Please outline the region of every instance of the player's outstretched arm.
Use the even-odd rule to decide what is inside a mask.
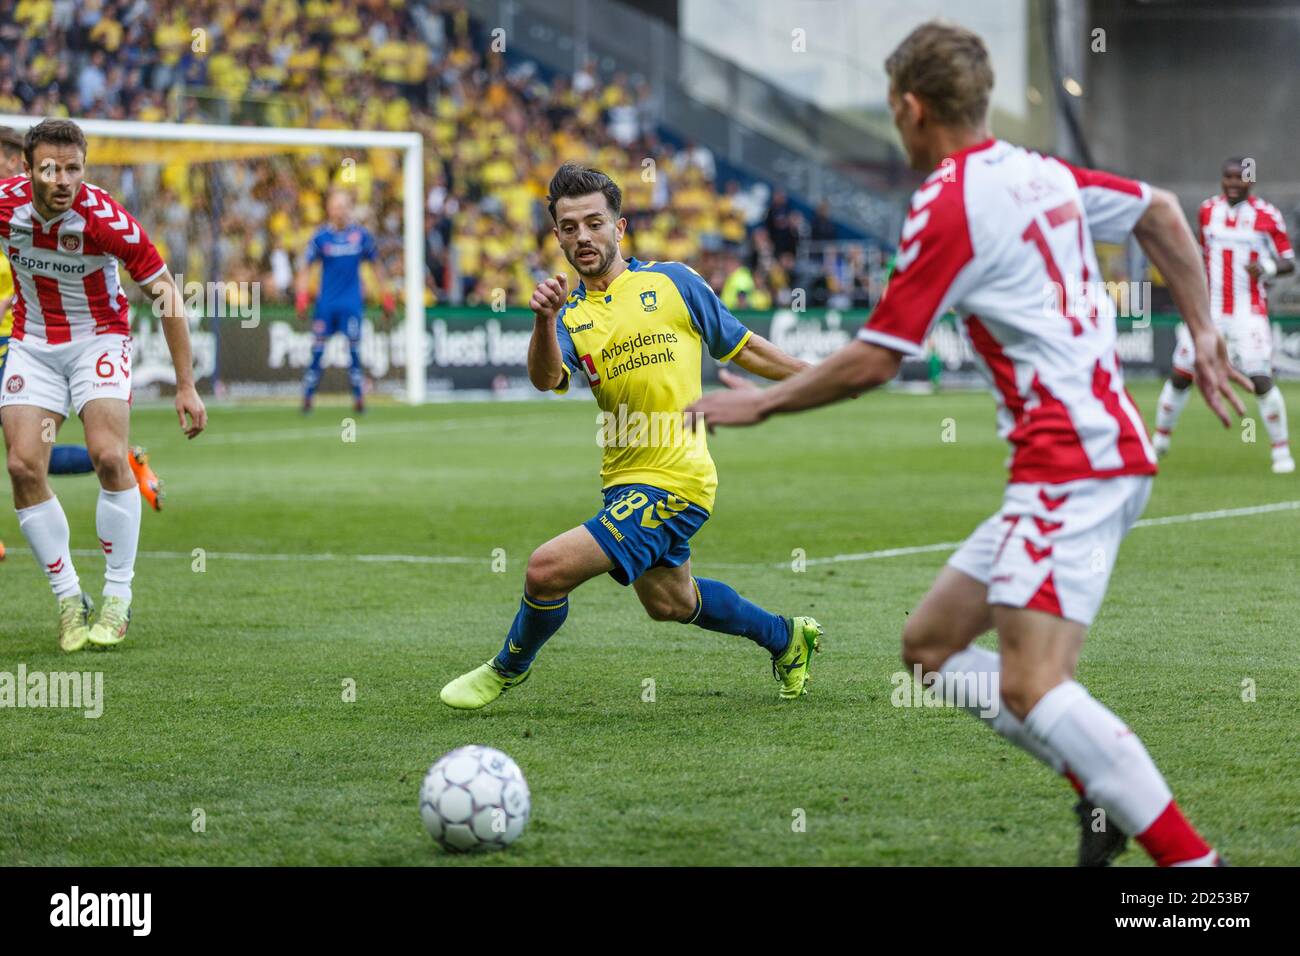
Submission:
[[[1211,320],[1208,291],[1201,256],[1186,219],[1174,195],[1166,190],[1153,189],[1151,202],[1134,227],[1134,235],[1152,263],[1166,280],[1174,301],[1192,336],[1196,351],[1195,380],[1207,403],[1226,428],[1232,422],[1223,402],[1224,396],[1239,415],[1245,415],[1245,406],[1230,386],[1231,380],[1248,387],[1251,382],[1230,366],[1227,358],[1226,344]]]
[[[567,275],[560,273],[543,280],[534,291],[529,304],[534,313],[535,323],[529,345],[527,362],[530,381],[540,391],[551,391],[563,384],[564,377],[563,360],[556,333],[556,318],[567,297]]]
[[[716,391],[704,396],[686,410],[689,423],[697,414],[710,426],[741,426],[757,424],[773,414],[808,410],[851,398],[887,382],[897,374],[902,358],[900,353],[865,341],[854,340],[818,365],[811,366],[770,388],[761,389],[743,378],[723,372],[723,380],[728,386],[728,391]]]
[[[751,373],[770,380],[784,380],[805,369],[811,367],[808,363],[791,356],[758,334],[752,333],[742,349],[733,357],[732,362],[741,368]]]
[[[192,439],[203,431],[207,423],[206,409],[197,392],[194,381],[192,352],[187,319],[183,297],[169,270],[165,270],[150,284],[148,292],[154,297],[156,314],[160,315],[166,340],[175,370],[177,391],[175,403],[180,425],[188,438]]]

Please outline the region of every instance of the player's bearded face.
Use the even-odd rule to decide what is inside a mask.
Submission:
[[[556,232],[566,258],[578,273],[585,277],[597,277],[606,273],[619,254],[618,245],[623,233],[624,220],[614,218],[602,194],[598,193],[589,196],[559,200],[556,210],[558,219]]]
[[[84,178],[84,155],[77,146],[40,144],[34,149],[32,166],[28,171],[31,181],[36,204],[56,215],[68,210]]]

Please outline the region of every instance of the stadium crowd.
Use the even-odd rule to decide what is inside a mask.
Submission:
[[[550,173],[567,159],[603,167],[623,185],[629,228],[624,251],[643,259],[676,259],[693,264],[732,308],[766,308],[790,302],[795,289],[805,290],[805,304],[866,307],[879,295],[884,263],[863,251],[826,248],[816,259],[796,256],[801,241],[834,241],[838,230],[824,207],[808,217],[762,183],[720,181],[717,161],[706,147],[660,139],[660,106],[653,88],[622,74],[600,77],[593,62],[571,75],[545,76],[533,63],[508,64],[459,4],[432,0],[201,0],[181,6],[145,0],[0,0],[0,113],[353,129],[417,129],[426,140],[427,302],[480,304],[524,305],[539,277],[568,268],[551,238],[544,198]],[[146,162],[144,146],[110,159],[92,142],[93,178],[121,191],[153,231],[174,269],[204,278],[219,260],[222,279],[261,282],[277,296],[289,296],[294,263],[323,215],[324,196],[333,184],[353,189],[361,216],[375,231],[391,274],[400,274],[401,163],[392,151],[284,150],[222,163],[208,144],[160,150]]]

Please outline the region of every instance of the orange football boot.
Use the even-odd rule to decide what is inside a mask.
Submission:
[[[149,505],[156,511],[161,511],[164,494],[162,490],[162,481],[158,477],[149,464],[149,457],[143,448],[137,446],[132,448],[128,457],[129,464],[136,479],[142,496]]]

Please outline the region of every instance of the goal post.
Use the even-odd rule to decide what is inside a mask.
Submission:
[[[375,131],[287,128],[72,118],[88,136],[127,140],[252,145],[275,147],[316,147],[340,149],[389,149],[399,151],[402,157],[403,283],[406,372],[406,401],[413,405],[426,401],[426,370],[423,360],[425,339],[424,224],[424,163],[422,135],[413,131]],[[0,125],[24,131],[39,122],[40,118],[0,113]],[[145,229],[152,229],[151,224],[144,221]]]

